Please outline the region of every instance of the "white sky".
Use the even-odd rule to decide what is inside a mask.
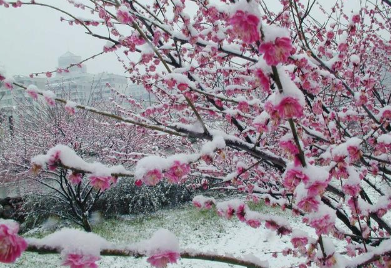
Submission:
[[[4,67],[9,75],[27,75],[33,72],[38,72],[54,70],[57,65],[57,58],[69,50],[76,55],[81,55],[83,59],[101,51],[106,42],[86,35],[84,29],[79,26],[70,26],[65,22],[60,22],[61,13],[55,11],[44,7],[34,6],[23,6],[20,8],[8,8],[0,7],[0,66]],[[120,74],[124,73],[122,66],[117,60],[115,54],[110,53],[88,62],[87,65],[88,72],[94,73],[105,72],[103,71]],[[77,15],[84,17],[88,16],[88,11],[82,11],[74,8],[64,0],[38,0],[35,2],[46,3],[60,7]],[[359,0],[348,0],[347,3],[350,9],[358,7]],[[266,0],[270,5],[280,9],[281,7],[278,0]],[[329,6],[335,0],[319,0]]]

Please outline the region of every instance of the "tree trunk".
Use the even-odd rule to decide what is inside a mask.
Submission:
[[[83,215],[83,219],[81,220],[83,220],[82,224],[83,222],[83,227],[86,232],[92,232],[92,228],[90,224],[87,216],[85,215]]]

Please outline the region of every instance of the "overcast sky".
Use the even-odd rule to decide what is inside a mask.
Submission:
[[[70,26],[65,22],[60,22],[61,13],[55,11],[44,7],[36,6],[24,6],[16,9],[12,8],[6,9],[0,6],[0,31],[1,35],[0,40],[0,65],[4,66],[8,74],[14,75],[19,74],[26,75],[32,72],[38,72],[56,69],[58,57],[67,52],[68,50],[77,55],[81,55],[83,59],[97,53],[101,52],[106,42],[98,40],[85,34],[85,30],[79,26]],[[116,59],[114,54],[105,54],[94,60],[87,63],[88,71],[94,73],[106,71],[119,74],[123,73],[123,69]],[[88,16],[88,12],[82,12],[74,8],[64,0],[38,0],[37,2],[46,2],[63,8],[84,17]]]
[[[89,36],[85,34],[83,28],[79,26],[70,26],[65,22],[60,22],[61,13],[55,11],[44,7],[36,6],[23,6],[16,9],[12,8],[6,9],[0,6],[0,66],[4,67],[9,75],[27,75],[33,72],[41,72],[55,69],[57,65],[57,58],[69,50],[76,55],[81,55],[83,59],[97,53],[101,52],[106,42]],[[98,58],[87,63],[88,72],[97,73],[106,71],[112,73],[123,74],[123,69],[121,64],[117,60],[115,54],[112,53],[103,55]],[[60,7],[77,15],[84,17],[88,16],[88,12],[84,12],[74,8],[64,0],[39,0],[36,2],[47,3]],[[360,0],[348,0],[348,4],[352,9]],[[275,8],[281,8],[281,5],[275,0],[268,0]],[[335,2],[328,0],[320,0],[321,2],[328,3]]]

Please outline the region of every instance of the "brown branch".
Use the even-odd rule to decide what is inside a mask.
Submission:
[[[47,4],[39,3],[33,1],[31,2],[23,2],[22,5],[33,5],[47,7],[56,10],[69,16],[73,18],[74,20],[79,22],[88,32],[88,33],[92,34],[92,31],[85,25],[83,21],[77,18],[71,14],[61,9]],[[11,2],[8,4],[13,4],[16,2]]]
[[[139,122],[126,118],[107,112],[103,111],[100,111],[92,107],[77,104],[75,107],[79,109],[85,110],[92,113],[104,116],[120,121],[131,124],[149,129],[163,132],[172,135],[179,136],[183,136],[185,135],[168,129],[164,127],[159,127],[154,125],[150,125],[145,123]],[[55,98],[54,100],[61,103],[66,104],[67,102],[66,100],[59,98]],[[26,90],[28,88],[20,84],[14,82],[13,84],[17,86]],[[36,93],[42,96],[43,96],[43,92],[38,92]]]
[[[132,26],[137,30],[140,35],[149,45],[153,50],[154,52],[158,57],[164,66],[168,73],[172,73],[171,69],[166,62],[161,54],[157,49],[151,42],[146,35],[137,24],[135,21]],[[189,98],[184,95],[184,97],[189,106],[192,110],[197,118],[197,119],[201,124],[205,133],[209,133],[205,124],[193,103]]]
[[[249,268],[262,268],[267,267],[254,262],[241,259],[229,256],[220,255],[208,253],[204,253],[185,251],[181,251],[180,255],[182,259],[194,259],[210,261],[225,263],[230,264],[237,265]],[[108,256],[129,257],[140,258],[146,256],[145,254],[136,250],[128,249],[103,249],[100,253],[101,256]],[[41,254],[58,254],[62,249],[46,246],[29,245],[26,251]]]
[[[96,57],[101,55],[105,53],[104,51],[103,51],[86,58],[83,60],[77,63],[70,64],[69,66],[61,70],[68,70],[73,67],[76,66],[81,65],[83,63],[95,58]],[[57,69],[53,71],[44,72],[32,73],[32,75],[38,75],[42,74],[51,73],[57,72]]]

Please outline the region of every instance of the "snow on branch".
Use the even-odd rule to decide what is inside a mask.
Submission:
[[[165,229],[160,229],[156,231],[150,239],[126,246],[119,246],[109,242],[96,234],[88,233],[79,230],[66,228],[40,239],[34,238],[25,239],[17,235],[19,226],[16,222],[10,221],[0,221],[0,241],[4,250],[0,250],[0,262],[14,262],[24,251],[33,252],[41,254],[61,254],[62,258],[62,265],[74,267],[98,267],[95,263],[103,256],[114,256],[133,257],[138,258],[143,257],[147,257],[147,261],[154,267],[165,267],[170,263],[176,263],[179,258],[190,259],[198,259],[231,264],[247,267],[258,268],[268,267],[267,263],[261,261],[254,256],[235,257],[228,255],[221,255],[210,252],[205,253],[194,250],[187,250],[181,251],[179,247],[179,242],[175,235]]]

